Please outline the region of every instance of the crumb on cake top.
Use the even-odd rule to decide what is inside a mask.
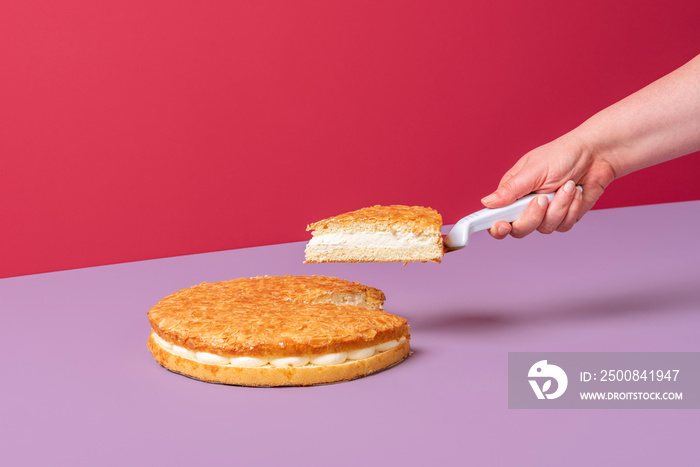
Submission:
[[[435,230],[439,235],[442,224],[442,217],[437,211],[429,207],[396,205],[384,206],[377,205],[370,207],[366,207],[361,209],[318,221],[307,226],[307,230],[344,229],[359,224],[370,225],[381,230],[386,228],[392,231],[403,230],[408,230],[415,233],[428,233]]]
[[[380,290],[354,282],[323,276],[287,276],[269,277],[265,276],[202,284],[179,291],[159,301],[147,314],[153,331],[165,340],[192,350],[235,356],[275,356],[312,355],[353,350],[393,340],[407,335],[408,327],[405,319],[388,313],[380,309],[385,297]],[[314,302],[335,294],[366,294],[368,307]]]

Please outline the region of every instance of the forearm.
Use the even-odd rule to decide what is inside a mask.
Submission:
[[[637,170],[700,150],[700,55],[677,70],[613,105],[596,114],[573,131],[572,135],[584,142],[590,152],[611,165],[617,178]]]

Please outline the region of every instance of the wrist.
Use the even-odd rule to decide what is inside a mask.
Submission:
[[[588,166],[606,166],[611,175],[612,180],[617,179],[635,170],[625,166],[624,162],[626,159],[624,155],[625,147],[614,143],[614,139],[605,134],[601,129],[607,127],[596,123],[594,119],[598,116],[594,116],[566,135],[575,143],[580,158]]]

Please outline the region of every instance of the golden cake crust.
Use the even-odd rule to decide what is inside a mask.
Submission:
[[[396,205],[383,206],[375,205],[376,206],[362,208],[358,210],[342,214],[307,225],[307,230],[340,229],[359,224],[371,224],[380,230],[386,228],[393,232],[401,230],[407,230],[417,234],[436,230],[440,231],[442,224],[442,217],[437,211],[429,207]]]
[[[362,360],[348,361],[337,365],[321,366],[310,366],[279,368],[269,366],[253,368],[236,367],[203,363],[176,355],[158,345],[151,334],[148,340],[148,347],[158,363],[171,371],[209,382],[237,385],[252,386],[304,386],[346,381],[369,375],[394,365],[402,361],[410,354],[409,341],[407,340],[395,348]]]
[[[176,292],[157,303],[147,314],[154,332],[167,341],[191,350],[231,356],[255,356],[278,357],[323,354],[354,350],[409,336],[406,319],[387,313],[380,309],[385,297],[381,291],[361,284],[340,279],[320,276],[282,276],[246,278],[214,283],[205,283]],[[333,297],[362,294],[365,298],[363,306],[328,304]]]

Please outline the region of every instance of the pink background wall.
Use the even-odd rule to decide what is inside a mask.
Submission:
[[[700,52],[700,1],[523,1],[508,0],[438,1],[129,1],[10,1],[0,4],[0,277],[184,254],[304,240],[306,223],[371,204],[421,204],[439,209],[448,224],[481,207],[479,199],[494,189],[503,172],[523,153],[564,133],[597,111],[677,67]],[[691,156],[615,181],[596,207],[609,207],[700,199],[700,158]]]

